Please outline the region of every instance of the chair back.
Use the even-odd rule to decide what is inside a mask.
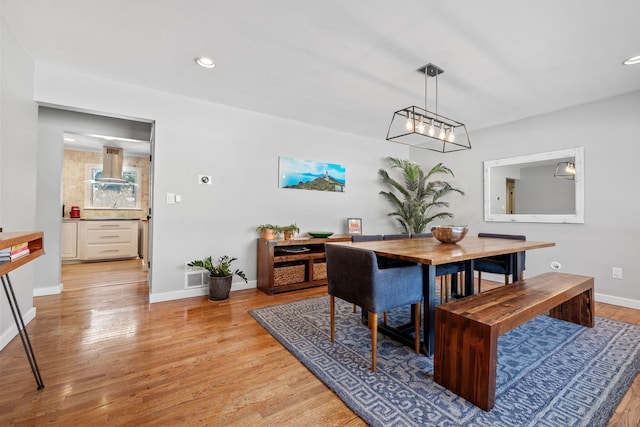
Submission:
[[[427,233],[423,233],[415,234],[411,235],[411,238],[431,238],[433,237],[433,233],[429,233],[431,232]]]
[[[383,240],[383,236],[381,235],[354,235],[352,236],[352,240],[353,242],[357,242],[376,241]]]
[[[500,238],[507,239],[520,240],[525,241],[527,236],[523,235],[501,234],[493,233],[478,233],[478,238]],[[488,259],[497,260],[505,263],[505,268],[506,273],[504,273],[501,271],[495,273],[501,274],[512,274],[513,265],[511,266],[510,260],[507,256],[501,255],[491,257],[487,257]],[[522,265],[523,269],[525,268],[526,256],[526,252],[519,252],[519,261]],[[493,270],[488,272],[494,272]],[[481,262],[479,265],[482,266]]]
[[[325,249],[327,268],[327,281],[329,294],[359,306],[374,313],[381,313],[393,308],[421,302],[422,297],[422,271],[420,266],[414,265],[403,267],[379,269],[375,252],[360,248],[331,244],[326,244]]]
[[[383,240],[392,240],[405,239],[410,238],[410,235],[406,234],[392,234],[390,235],[385,235],[383,236]]]

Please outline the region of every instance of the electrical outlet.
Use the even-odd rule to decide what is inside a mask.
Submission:
[[[612,267],[612,278],[617,279],[622,279],[623,277],[623,275],[622,268],[618,267]]]
[[[553,261],[552,263],[551,261],[550,267],[552,270],[557,271],[561,269],[561,263],[557,261]]]
[[[212,177],[209,175],[198,175],[198,179],[200,184],[211,185],[212,183]]]

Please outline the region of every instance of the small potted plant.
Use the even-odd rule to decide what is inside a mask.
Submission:
[[[218,258],[217,262],[214,264],[211,256],[201,260],[194,260],[187,265],[204,268],[209,271],[209,300],[219,301],[226,300],[229,296],[233,275],[239,276],[247,283],[248,281],[244,272],[238,269],[231,271],[231,263],[238,258],[230,258],[227,254]]]
[[[284,238],[285,240],[289,240],[294,238],[297,232],[298,233],[299,233],[299,229],[295,223],[289,225],[281,227],[282,232],[283,230]]]
[[[281,228],[276,225],[268,224],[260,224],[255,230],[262,234],[261,235],[262,238],[267,240],[271,240],[275,239],[276,235],[279,233],[280,229]]]

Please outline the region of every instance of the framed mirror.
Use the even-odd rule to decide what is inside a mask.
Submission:
[[[484,161],[484,221],[511,222],[572,223],[584,223],[584,147],[574,148],[502,159]]]

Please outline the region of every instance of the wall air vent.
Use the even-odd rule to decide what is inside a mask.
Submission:
[[[190,289],[201,288],[207,286],[209,282],[209,274],[208,270],[198,267],[193,267],[189,266],[185,262],[185,289]]]

